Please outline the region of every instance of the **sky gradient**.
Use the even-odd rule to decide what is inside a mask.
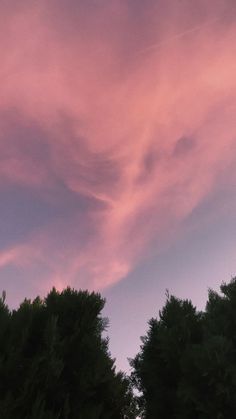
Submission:
[[[0,106],[0,288],[6,290],[8,303],[13,307],[26,296],[44,295],[54,285],[60,290],[66,286],[99,291],[108,299],[104,313],[110,317],[111,351],[116,356],[118,367],[127,369],[126,357],[135,355],[139,345],[139,336],[145,332],[147,319],[156,315],[164,301],[166,288],[181,297],[190,297],[199,308],[204,306],[208,286],[216,287],[236,273],[235,243],[236,234],[236,3],[232,0],[87,0],[6,1],[0,4],[0,69],[1,83]]]

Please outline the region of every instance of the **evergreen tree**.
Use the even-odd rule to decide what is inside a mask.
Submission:
[[[115,372],[114,360],[110,356],[108,348],[108,340],[101,336],[107,326],[107,319],[101,318],[101,311],[105,303],[99,294],[77,291],[68,288],[60,293],[53,289],[43,301],[38,296],[34,301],[26,300],[20,305],[19,309],[10,312],[5,303],[4,295],[0,302],[0,419],[108,419],[135,418],[135,407],[129,381],[123,374]]]
[[[172,296],[168,297],[166,303],[163,309],[159,314],[159,320],[153,318],[149,322],[149,329],[146,337],[142,338],[142,343],[141,351],[131,363],[134,370],[132,377],[134,383],[142,394],[140,401],[143,409],[145,418],[159,418],[163,419],[176,417],[179,403],[178,396],[178,385],[181,378],[181,365],[182,359],[189,345],[200,342],[202,338],[201,321],[201,315],[197,313],[191,302],[187,300],[182,301]]]
[[[205,312],[197,312],[190,301],[168,296],[165,306],[159,314],[159,319],[150,319],[147,335],[143,338],[140,353],[130,362],[133,368],[132,381],[141,393],[139,400],[142,410],[142,417],[148,419],[175,419],[230,419],[236,416],[236,277],[228,284],[222,284],[220,294],[210,290]]]

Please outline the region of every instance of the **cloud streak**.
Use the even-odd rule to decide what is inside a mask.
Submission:
[[[1,67],[0,74],[2,81],[0,104],[1,123],[0,144],[0,188],[7,188],[13,185],[35,191],[44,204],[55,209],[55,217],[31,228],[22,240],[2,249],[0,255],[0,266],[15,265],[27,271],[35,266],[44,268],[40,287],[45,290],[55,283],[59,288],[66,284],[99,289],[109,286],[124,278],[149,252],[156,252],[152,244],[158,240],[161,246],[202,201],[206,196],[217,188],[222,174],[227,177],[235,159],[236,63],[234,49],[236,33],[230,2],[216,2],[213,10],[209,3],[203,20],[201,7],[197,10],[191,7],[192,3],[160,2],[158,10],[155,2],[150,2],[149,10],[140,10],[143,6],[136,2],[104,2],[99,8],[97,3],[71,2],[65,11],[65,1],[33,3],[25,1],[20,7],[2,6]]]
[[[171,37],[163,40],[161,42],[150,45],[143,49],[138,52],[142,54],[149,52],[153,50],[157,50],[161,47],[163,46],[167,46],[174,41],[182,38],[185,37],[190,34],[197,32],[202,31],[206,28],[206,29],[210,26],[219,21],[219,17],[214,19],[200,25],[190,28],[181,32],[175,34]]]

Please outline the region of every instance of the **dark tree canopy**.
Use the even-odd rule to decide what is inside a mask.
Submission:
[[[102,337],[102,333],[107,325],[107,320],[101,317],[101,311],[104,305],[104,301],[99,294],[77,291],[68,288],[61,293],[53,289],[43,301],[38,297],[33,301],[25,300],[18,309],[11,312],[5,304],[5,294],[0,300],[0,419],[105,419],[136,418],[135,409],[129,382],[124,374],[115,372],[114,361],[110,356],[108,349],[108,340]]]
[[[137,417],[136,401],[133,395],[131,383],[140,393],[139,399],[140,415],[146,419],[230,419],[236,417],[236,277],[228,284],[222,284],[220,293],[209,290],[205,312],[198,312],[190,300],[182,300],[168,294],[166,302],[158,317],[150,320],[147,335],[143,337],[140,351],[131,362],[133,370],[130,381],[123,373],[116,373],[114,363],[109,352],[107,339],[102,336],[109,322],[100,315],[105,303],[99,294],[73,290],[69,288],[60,293],[53,289],[43,301],[38,297],[33,301],[25,300],[17,310],[10,311],[5,302],[5,292],[0,299],[0,419],[133,419]]]
[[[142,394],[139,401],[142,409],[142,416],[147,419],[230,419],[236,416],[236,277],[228,284],[222,284],[220,294],[210,290],[205,312],[197,312],[190,301],[178,299],[172,296],[168,296],[165,306],[159,314],[159,318],[150,320],[147,335],[142,338],[142,344],[140,352],[130,363],[133,368],[132,381]]]

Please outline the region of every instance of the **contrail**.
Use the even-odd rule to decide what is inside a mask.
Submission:
[[[158,43],[155,43],[139,51],[138,54],[143,54],[149,51],[161,48],[163,45],[167,45],[171,43],[173,41],[180,38],[184,37],[189,34],[200,31],[216,22],[217,20],[218,22],[219,18],[216,18],[212,20],[184,31],[176,34],[166,40],[164,40]]]

